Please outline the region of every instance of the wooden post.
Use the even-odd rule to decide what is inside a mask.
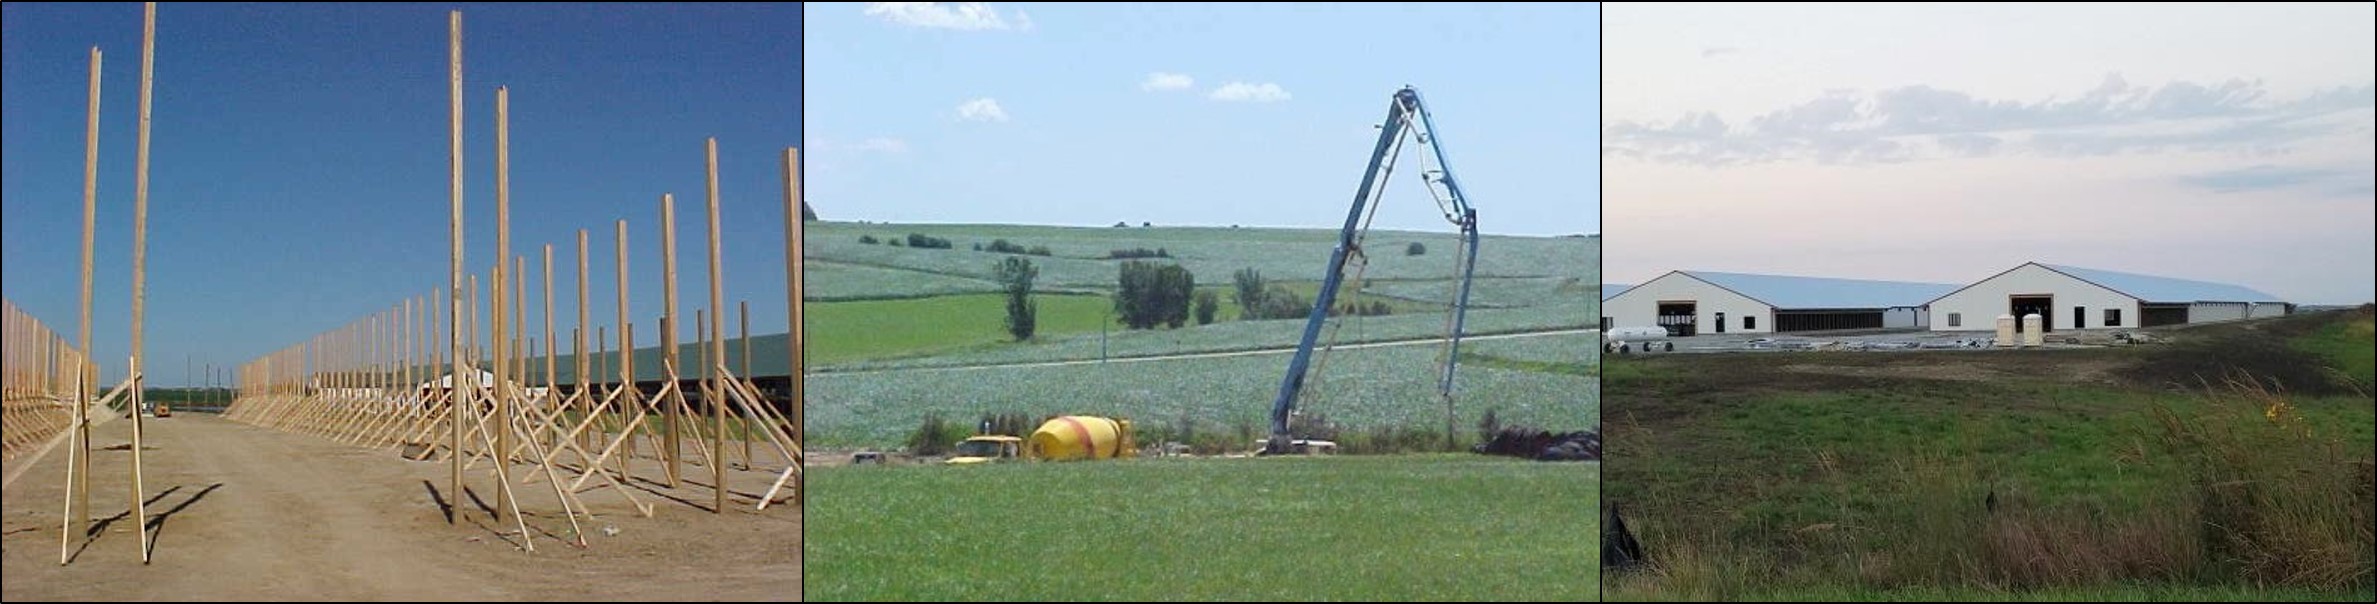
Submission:
[[[520,395],[524,396],[527,388],[535,383],[530,376],[530,360],[534,356],[527,347],[533,340],[525,329],[530,325],[526,315],[529,308],[525,294],[529,287],[524,256],[515,256],[514,269],[511,273],[513,301],[511,308],[511,322],[512,342],[509,350],[514,367],[513,373]],[[526,404],[516,398],[516,412],[520,404]]]
[[[96,173],[102,61],[102,52],[94,46],[90,52],[88,116],[86,134],[86,164],[84,178],[84,226],[82,234],[80,327],[78,331],[77,348],[82,355],[90,353],[90,341],[96,208]],[[70,543],[76,533],[81,532],[90,524],[88,481],[90,448],[89,439],[89,417],[90,395],[87,376],[95,372],[79,361],[73,368],[77,384],[75,400],[73,432],[69,449],[66,507],[61,535],[61,566],[70,562]]]
[[[551,244],[544,244],[542,248],[543,254],[543,287],[540,291],[543,299],[544,353],[543,358],[545,362],[544,373],[548,405],[552,402],[557,389],[556,382],[557,355],[555,325],[553,314],[553,249]]]
[[[713,137],[706,140],[708,218],[710,302],[709,307],[709,360],[712,365],[705,367],[704,374],[710,377],[711,383],[704,402],[710,407],[714,421],[711,462],[713,467],[715,498],[714,513],[722,513],[726,506],[728,487],[726,480],[724,442],[727,436],[725,406],[720,395],[724,390],[717,384],[720,371],[715,370],[726,363],[720,319],[724,311],[723,302],[717,140]]]
[[[751,352],[749,333],[749,312],[748,300],[738,301],[740,362],[737,374],[741,379],[753,379],[750,372]],[[750,416],[742,424],[741,433],[744,451],[744,460],[749,468],[756,469],[757,465],[753,455],[753,425],[759,418]]]
[[[510,388],[517,377],[510,375],[512,334],[513,325],[509,320],[507,289],[514,286],[514,276],[506,273],[512,257],[509,246],[508,143],[508,89],[499,86],[496,90],[495,120],[497,233],[497,260],[491,286],[491,338],[496,350],[494,376],[495,449],[492,454],[501,491],[509,492],[508,471],[512,437],[510,419],[514,411]],[[509,497],[499,492],[497,510],[499,518],[513,515],[516,511]]]
[[[587,356],[587,331],[590,316],[587,304],[589,291],[588,280],[588,232],[581,228],[577,233],[577,325],[573,332],[574,373],[576,381],[575,399],[582,416],[581,421],[591,419],[593,400],[588,393],[591,382],[589,372],[589,360]],[[591,439],[581,442],[580,449],[591,448]]]
[[[621,419],[624,421],[630,411],[641,399],[635,385],[633,366],[633,349],[631,345],[632,326],[630,322],[629,273],[629,256],[627,221],[621,218],[615,222],[616,266],[617,315],[616,324],[621,327],[619,378]],[[624,431],[626,448],[620,458],[620,470],[623,480],[632,480],[632,468],[630,461],[634,457],[633,434]],[[622,422],[621,427],[623,431],[631,429]]]
[[[402,368],[400,390],[395,399],[401,406],[397,412],[410,420],[419,406],[413,399],[417,384],[415,368],[418,364],[417,351],[419,323],[416,314],[415,299],[408,296],[404,302],[404,311],[401,360]],[[409,438],[412,434],[412,423],[408,421],[403,423],[405,429],[400,433]],[[399,447],[406,443],[398,442]]]
[[[791,393],[792,437],[796,452],[802,451],[805,440],[805,396],[803,347],[804,325],[802,320],[803,302],[803,276],[802,237],[804,225],[801,219],[798,148],[787,148],[784,153],[786,242],[785,263],[787,272],[788,342],[788,375]],[[805,472],[798,472],[794,482],[794,503],[796,507],[805,505]],[[788,458],[787,463],[797,467],[802,460]]]
[[[675,331],[682,328],[678,320],[678,300],[675,227],[673,194],[663,194],[661,204],[664,292],[664,313],[661,323],[660,341],[665,366],[683,372]],[[677,487],[680,474],[679,459],[681,455],[678,418],[683,412],[684,400],[680,390],[668,390],[664,405],[664,434],[662,456],[667,484],[671,488]]]
[[[458,522],[463,497],[462,474],[464,460],[462,453],[468,407],[461,393],[468,392],[472,381],[465,377],[462,332],[464,293],[464,208],[463,185],[462,19],[460,11],[451,11],[449,15],[450,87],[449,156],[451,217],[450,230],[449,318],[447,326],[450,386],[448,390],[451,409],[452,437],[450,454],[451,476],[446,496],[449,525]]]
[[[156,2],[145,2],[144,7],[143,42],[137,134],[131,312],[130,402],[132,435],[130,451],[131,467],[131,492],[135,523],[140,536],[141,560],[144,565],[151,561],[150,541],[145,510],[145,491],[142,469],[143,423],[146,378],[144,365],[145,273],[150,142]]]

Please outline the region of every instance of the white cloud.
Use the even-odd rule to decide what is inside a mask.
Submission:
[[[2159,86],[2132,85],[2115,73],[2084,93],[2034,100],[1987,97],[1917,84],[1871,92],[1837,91],[1731,123],[1712,112],[1689,112],[1669,123],[1618,120],[1604,129],[1603,150],[1611,155],[1656,161],[1716,166],[1813,159],[1821,163],[1889,163],[1931,158],[2028,154],[2057,157],[2085,157],[2181,150],[2251,154],[2284,152],[2308,140],[2367,130],[2371,108],[2377,108],[2377,86],[2365,84],[2326,89],[2291,98],[2275,98],[2259,80],[2233,79],[2216,83],[2176,81]],[[2242,173],[2210,176],[2193,184],[2215,189],[2305,177],[2300,174]]]
[[[1193,78],[1189,75],[1164,72],[1154,72],[1149,74],[1140,86],[1143,91],[1166,91],[1181,90],[1192,88],[1194,84]]]
[[[1290,100],[1292,96],[1276,83],[1263,83],[1257,84],[1241,82],[1230,82],[1212,91],[1208,97],[1214,100],[1229,102],[1280,102]]]
[[[985,97],[962,102],[957,108],[960,119],[972,121],[1003,122],[1009,120],[1008,116],[994,99]]]
[[[865,15],[875,17],[891,23],[911,27],[949,29],[965,31],[1031,29],[1031,20],[1018,10],[1012,23],[986,2],[939,3],[931,2],[877,2],[868,4],[864,11]]]

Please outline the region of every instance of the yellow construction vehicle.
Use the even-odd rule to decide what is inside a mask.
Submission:
[[[944,462],[950,464],[975,464],[1016,459],[1021,457],[1022,438],[1002,435],[983,435],[971,437],[957,444],[953,456]]]

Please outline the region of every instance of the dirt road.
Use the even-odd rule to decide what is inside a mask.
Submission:
[[[706,486],[664,487],[641,483],[631,492],[656,508],[654,518],[644,518],[608,487],[583,494],[596,517],[580,519],[590,545],[582,549],[565,543],[569,528],[551,487],[540,481],[515,488],[538,549],[524,553],[509,518],[498,524],[490,510],[495,483],[485,463],[471,471],[459,516],[449,525],[443,503],[450,469],[445,463],[405,461],[388,449],[366,449],[229,422],[207,413],[148,420],[144,455],[150,524],[154,529],[153,563],[143,567],[129,505],[129,421],[110,422],[94,428],[93,515],[106,524],[70,566],[58,565],[65,447],[45,456],[5,492],[2,595],[8,600],[589,600],[799,600],[802,521],[798,509],[780,504],[758,513],[750,509],[773,476],[751,471],[729,472],[735,495],[724,515],[707,511],[712,496]],[[708,471],[687,471],[706,485]]]

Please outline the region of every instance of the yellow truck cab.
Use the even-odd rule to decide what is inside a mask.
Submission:
[[[951,464],[975,464],[1016,459],[1020,458],[1023,439],[1015,436],[988,435],[971,437],[957,444],[952,456],[944,463]]]

